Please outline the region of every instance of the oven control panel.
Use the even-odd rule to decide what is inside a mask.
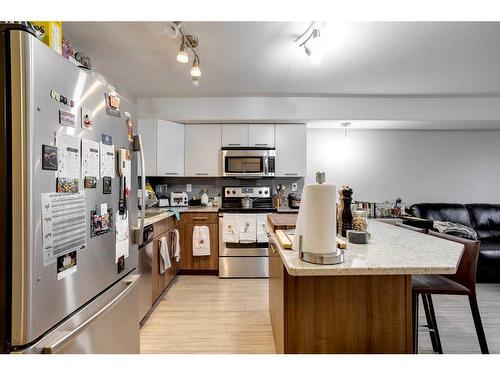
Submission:
[[[271,187],[267,186],[255,186],[253,187],[224,187],[224,198],[242,198],[246,197],[255,198],[271,198]]]

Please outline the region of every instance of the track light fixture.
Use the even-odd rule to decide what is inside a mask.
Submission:
[[[312,22],[306,31],[302,35],[298,37],[295,41],[301,48],[303,47],[305,52],[310,59],[311,63],[316,64],[321,61],[322,47],[322,43],[320,30],[325,26],[326,22]]]
[[[167,32],[167,34],[170,36],[175,38],[179,33],[181,37],[181,42],[178,54],[177,55],[177,61],[184,63],[188,63],[189,61],[188,49],[192,51],[193,57],[193,63],[190,72],[192,79],[192,83],[195,87],[199,86],[199,78],[201,75],[200,63],[200,59],[196,49],[199,43],[197,37],[189,34],[185,34],[181,28],[181,22],[175,22],[168,28],[167,26],[167,31],[171,29],[176,31],[175,34]]]

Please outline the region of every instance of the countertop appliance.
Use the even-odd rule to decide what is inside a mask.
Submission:
[[[143,155],[136,152],[141,142],[139,135],[130,140],[129,129],[132,122],[137,122],[137,107],[90,71],[80,68],[38,40],[27,27],[14,24],[0,24],[0,113],[7,114],[0,119],[0,216],[2,224],[0,231],[0,346],[1,352],[37,353],[139,353],[138,265],[138,246],[132,238],[139,226],[137,202],[137,158]],[[94,148],[105,148],[101,142],[111,142],[119,153],[107,151],[109,178],[84,181],[80,174],[83,140],[96,142]],[[130,241],[126,247],[129,256],[121,260],[117,258],[115,232],[118,221],[124,228],[124,217],[117,214],[119,208],[127,210]],[[71,179],[58,181],[61,188],[78,189],[83,195],[67,193],[55,195],[58,160],[67,162],[65,173],[72,174]],[[120,101],[119,108],[110,108],[109,103],[109,94]],[[65,210],[57,202],[75,199],[74,205],[64,204]],[[64,215],[74,215],[73,220],[66,220]],[[117,170],[117,158],[123,168]],[[111,226],[106,217],[113,219]]]
[[[223,147],[221,150],[222,175],[225,177],[239,177],[246,178],[269,177],[275,177],[275,160],[276,154],[274,148],[237,148]]]
[[[295,209],[299,209],[300,207],[301,198],[301,194],[296,192],[291,192],[293,193],[288,194],[288,204],[289,208]]]
[[[258,238],[253,242],[224,242],[224,216],[235,214],[244,219],[259,221],[265,223],[268,213],[276,212],[271,198],[272,190],[270,186],[246,186],[232,187],[228,186],[223,188],[222,195],[222,204],[219,210],[219,278],[268,278],[268,241],[267,236],[258,240]],[[242,208],[242,199],[247,197],[253,200],[253,204],[251,208]]]
[[[183,206],[188,206],[188,196],[186,192],[171,192],[170,197],[170,204],[172,207]]]
[[[154,228],[152,224],[144,227],[142,244],[139,247],[139,253],[138,268],[140,276],[139,285],[139,319],[142,321],[152,306],[153,302],[152,289],[152,280],[153,248]]]

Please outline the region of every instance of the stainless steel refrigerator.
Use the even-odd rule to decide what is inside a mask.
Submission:
[[[41,353],[139,353],[138,278],[136,274],[138,247],[134,240],[134,233],[139,232],[137,205],[137,164],[134,159],[141,156],[135,150],[130,131],[137,121],[137,106],[118,93],[99,76],[69,61],[38,40],[25,26],[3,24],[0,28],[1,99],[0,108],[0,213],[1,217],[0,244],[0,343],[2,352]],[[81,146],[78,163],[84,158],[83,140],[93,141],[100,145],[99,174],[103,168],[103,157],[108,156],[106,168],[109,176],[96,178],[77,176],[77,181],[60,177],[59,163],[63,160],[68,168],[76,168],[76,162],[61,154],[60,147],[70,147],[61,140],[65,135],[77,140]],[[75,187],[76,183],[84,198],[77,208],[81,214],[62,222],[62,210],[68,210],[70,215],[76,211],[70,205],[62,206],[61,211],[54,210],[50,218],[42,208],[42,197],[59,189],[64,197],[74,195]],[[131,158],[127,182],[120,176],[118,163],[114,172],[110,168],[113,157],[111,152],[103,153],[104,143],[115,147],[114,162],[120,163],[118,149],[127,149]],[[129,240],[127,249],[121,237],[121,251],[127,254],[117,260],[117,236],[126,233],[124,221],[115,221],[121,206],[122,219],[128,218]],[[43,221],[52,218],[54,228],[66,228],[67,236],[59,235],[57,244],[49,245],[49,236]],[[51,246],[53,251],[52,256],[61,255],[55,259],[46,254]],[[78,248],[65,255],[73,244]],[[77,223],[73,228],[69,223],[72,219]],[[125,190],[128,184],[128,198]]]

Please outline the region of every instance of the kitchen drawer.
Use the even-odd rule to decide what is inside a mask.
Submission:
[[[204,224],[218,224],[218,213],[216,212],[209,212],[205,213],[201,212],[195,212],[191,213],[182,213],[181,216],[181,220],[183,223]]]

